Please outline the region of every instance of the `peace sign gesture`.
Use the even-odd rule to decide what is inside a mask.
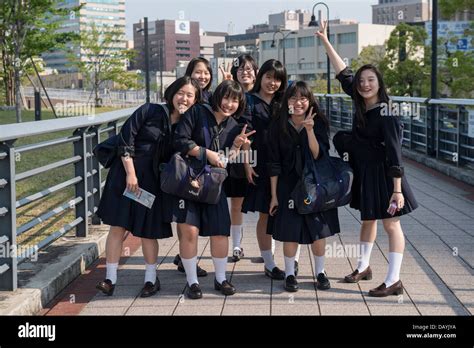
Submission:
[[[319,28],[319,30],[315,32],[315,35],[324,41],[324,40],[328,40],[327,31],[327,24],[328,26],[327,20],[323,20],[325,21],[320,21]]]
[[[223,68],[224,64],[223,62],[222,66],[219,66],[219,70],[220,70],[223,76],[223,80],[233,80],[233,78],[231,72],[231,65],[229,62],[226,66],[225,69]]]
[[[308,115],[302,123],[306,130],[308,131],[312,131],[314,126],[314,118],[316,115],[316,113],[313,114],[313,107],[311,107]]]
[[[247,138],[257,132],[254,130],[248,133],[245,133],[246,129],[247,129],[247,125],[244,125],[244,126],[240,134],[236,136],[236,137],[233,144],[236,148],[240,148],[243,144],[250,144],[250,140]]]

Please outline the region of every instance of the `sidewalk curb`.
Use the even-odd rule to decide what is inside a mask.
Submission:
[[[18,291],[0,293],[0,315],[36,315],[58,294],[70,283],[84,272],[86,268],[99,258],[105,250],[105,243],[109,227],[103,226],[90,226],[89,236],[84,238],[70,237],[64,237],[55,242],[40,253],[37,262],[28,261],[18,266]]]

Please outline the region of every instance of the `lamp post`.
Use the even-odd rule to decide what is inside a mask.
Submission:
[[[295,34],[298,32],[292,31],[288,32],[285,36],[285,34],[283,31],[279,30],[275,32],[274,31],[271,47],[274,48],[275,46],[275,37],[277,33],[281,34],[283,38],[282,39],[279,43],[278,46],[278,50],[280,47],[280,43],[282,40],[283,44],[283,65],[286,66],[286,56],[285,43],[285,39],[291,34]],[[278,59],[279,57],[279,51],[278,53]]]
[[[319,24],[316,20],[314,13],[316,6],[321,5],[325,6],[327,11],[327,31],[328,39],[330,40],[329,16],[329,8],[326,3],[322,2],[318,2],[313,6],[311,19],[308,25],[310,27],[315,27],[319,26]],[[326,53],[327,57],[327,93],[330,94],[331,92],[330,69],[330,60],[328,55]],[[326,99],[327,103],[327,107],[326,112],[328,117],[330,117],[329,108],[330,104],[329,102],[329,98],[327,97]]]
[[[438,0],[432,0],[432,45],[431,68],[431,99],[435,99],[438,97],[437,88],[437,52],[438,48],[437,44],[438,34],[437,36],[438,16]],[[431,139],[429,147],[429,153],[434,156],[436,149],[436,139],[435,141],[436,133],[435,129],[436,125],[436,105],[432,103],[431,108],[431,118],[430,123],[431,129],[430,133]]]
[[[144,39],[145,61],[145,78],[146,98],[146,103],[150,103],[150,82],[149,69],[150,71],[149,62],[149,52],[148,31],[148,18],[144,16],[144,28],[138,29],[137,28],[137,32],[144,32]]]

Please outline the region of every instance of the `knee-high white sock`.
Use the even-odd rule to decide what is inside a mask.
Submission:
[[[218,258],[212,257],[215,270],[215,277],[218,283],[222,283],[226,279],[226,275],[227,257],[222,258]]]
[[[286,277],[290,276],[291,275],[295,276],[295,266],[294,268],[295,257],[288,257],[284,256],[285,268],[285,273]]]
[[[314,255],[315,267],[315,272],[316,276],[324,272],[325,255],[321,256]]]
[[[360,245],[360,257],[358,261],[358,264],[357,269],[360,273],[364,271],[369,265],[371,253],[374,243],[372,242],[361,242]]]
[[[191,285],[195,283],[200,283],[198,282],[197,273],[197,256],[192,257],[194,258],[186,259],[182,257],[181,256],[182,263],[185,270],[186,276],[187,281],[189,285]]]
[[[299,262],[297,261],[299,261],[300,253],[301,246],[299,243],[298,245],[295,257],[295,261]]]
[[[106,279],[108,279],[113,283],[111,284],[115,284],[117,280],[117,275],[118,263],[106,263]]]
[[[276,265],[273,259],[273,255],[272,250],[261,250],[261,255],[264,260],[265,266],[267,269],[271,271]]]
[[[151,264],[146,263],[145,276],[144,282],[150,282],[154,284],[156,280],[156,276],[157,270],[156,272],[157,263]]]
[[[240,249],[241,244],[242,232],[242,225],[231,225],[231,234],[233,246],[233,249],[238,248]]]
[[[388,259],[389,259],[388,272],[384,283],[388,287],[389,287],[395,283],[400,279],[399,274],[400,276],[400,271],[403,257],[402,253],[393,252],[389,252]]]
[[[274,255],[275,249],[275,241],[272,237],[272,244],[271,249],[272,255]]]

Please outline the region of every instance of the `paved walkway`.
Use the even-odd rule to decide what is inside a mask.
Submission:
[[[163,289],[151,298],[142,299],[137,296],[143,284],[144,269],[142,253],[139,240],[130,235],[127,239],[114,297],[106,297],[94,289],[95,282],[103,279],[105,272],[104,256],[84,274],[66,288],[41,314],[50,315],[284,315],[472,315],[474,311],[474,189],[406,159],[406,173],[420,206],[412,215],[402,217],[402,226],[406,236],[406,248],[401,272],[401,276],[405,289],[404,295],[384,298],[372,298],[367,296],[368,290],[379,285],[384,280],[387,269],[388,239],[380,223],[378,227],[378,235],[371,259],[371,265],[374,275],[372,281],[362,281],[358,284],[349,284],[342,282],[343,276],[353,271],[357,263],[353,251],[359,240],[359,212],[346,207],[339,210],[342,233],[327,240],[328,250],[326,262],[326,268],[332,287],[329,291],[317,291],[314,287],[315,280],[312,255],[308,246],[302,246],[300,260],[299,293],[288,293],[283,290],[283,281],[274,281],[264,276],[255,236],[256,214],[248,214],[245,218],[245,225],[242,244],[246,256],[239,263],[228,263],[228,276],[239,291],[233,296],[225,297],[213,289],[213,271],[209,240],[203,237],[199,241],[199,265],[209,271],[209,276],[200,279],[204,297],[200,300],[188,300],[183,294],[186,282],[184,274],[178,272],[172,262],[178,251],[178,243],[176,238],[160,241],[158,274]],[[275,256],[277,265],[284,268],[281,242],[277,242]]]

